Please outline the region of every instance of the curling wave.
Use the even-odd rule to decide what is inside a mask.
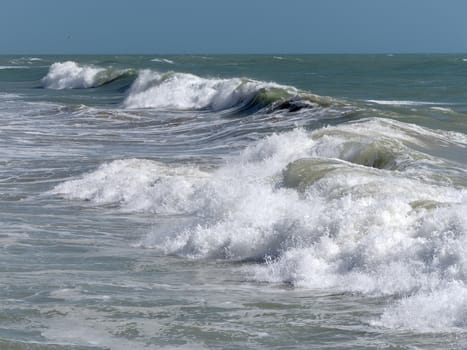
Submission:
[[[50,66],[48,74],[40,80],[45,88],[58,90],[67,89],[84,89],[97,87],[108,84],[118,79],[131,76],[136,74],[134,70],[128,69],[120,70],[122,69],[105,68],[88,65],[82,65],[73,61],[68,61],[64,62],[56,62]]]
[[[153,108],[183,110],[203,110],[220,111],[234,108],[239,111],[254,111],[266,108],[270,111],[279,110],[297,111],[303,108],[312,108],[318,106],[327,106],[334,102],[331,98],[324,97],[304,92],[292,87],[269,82],[264,82],[243,78],[218,79],[214,78],[204,78],[192,74],[172,72],[160,73],[149,70],[142,70],[133,84],[124,102],[125,108]]]

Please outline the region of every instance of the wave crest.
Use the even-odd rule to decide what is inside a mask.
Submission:
[[[44,87],[50,89],[62,90],[63,89],[81,89],[92,88],[104,85],[123,77],[133,75],[134,71],[130,69],[122,70],[110,68],[105,68],[88,65],[81,65],[73,61],[68,61],[64,62],[57,62],[51,65],[48,73],[41,81]]]
[[[271,110],[285,109],[295,111],[304,108],[311,108],[317,105],[325,106],[331,103],[331,99],[312,94],[302,92],[294,87],[281,85],[276,83],[259,81],[243,78],[222,79],[218,78],[203,78],[192,74],[171,72],[161,74],[150,70],[142,70],[133,84],[124,102],[125,108],[154,108],[184,110],[208,110],[217,111],[235,108],[242,110],[258,110],[268,106]]]

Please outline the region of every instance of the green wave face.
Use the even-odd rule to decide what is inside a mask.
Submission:
[[[289,163],[283,172],[283,186],[290,188],[294,188],[303,192],[308,187],[334,171],[345,169],[345,165],[340,162],[327,159],[323,159],[303,158]]]
[[[310,93],[297,90],[295,88],[281,87],[273,87],[269,88],[263,88],[257,91],[249,106],[256,110],[263,110],[270,113],[280,111],[296,112],[305,109],[312,109],[318,107],[328,107],[334,104],[338,104],[339,103],[331,98],[317,95]]]
[[[109,68],[97,73],[96,78],[95,76],[96,86],[94,87],[98,87],[110,84],[117,81],[130,78],[133,78],[137,76],[137,71],[130,69],[124,70],[120,70]]]

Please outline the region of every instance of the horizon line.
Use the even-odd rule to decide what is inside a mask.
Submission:
[[[29,56],[33,55],[40,56],[201,56],[205,55],[218,56],[276,56],[287,55],[291,56],[308,55],[385,55],[465,55],[467,52],[453,52],[391,52],[386,52],[289,52],[285,53],[273,52],[256,53],[240,52],[233,53],[205,52],[181,53],[137,53],[98,53],[100,52],[92,53],[61,53],[57,52],[51,53],[0,53],[0,56]]]

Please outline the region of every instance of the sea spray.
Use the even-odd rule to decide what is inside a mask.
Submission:
[[[250,108],[254,111],[267,107],[273,110],[298,110],[304,108],[312,108],[316,106],[326,106],[332,103],[332,99],[300,91],[293,87],[270,82],[265,82],[242,78],[221,79],[217,78],[205,78],[191,74],[175,72],[161,73],[149,70],[142,70],[131,87],[124,102],[125,108],[156,108],[182,110],[202,110],[219,111],[231,108],[243,109]]]
[[[58,90],[67,89],[84,89],[97,87],[106,84],[123,76],[134,74],[134,70],[128,69],[122,70],[110,68],[104,68],[91,65],[83,65],[70,60],[65,62],[57,62],[51,65],[47,74],[41,81],[45,88]]]

